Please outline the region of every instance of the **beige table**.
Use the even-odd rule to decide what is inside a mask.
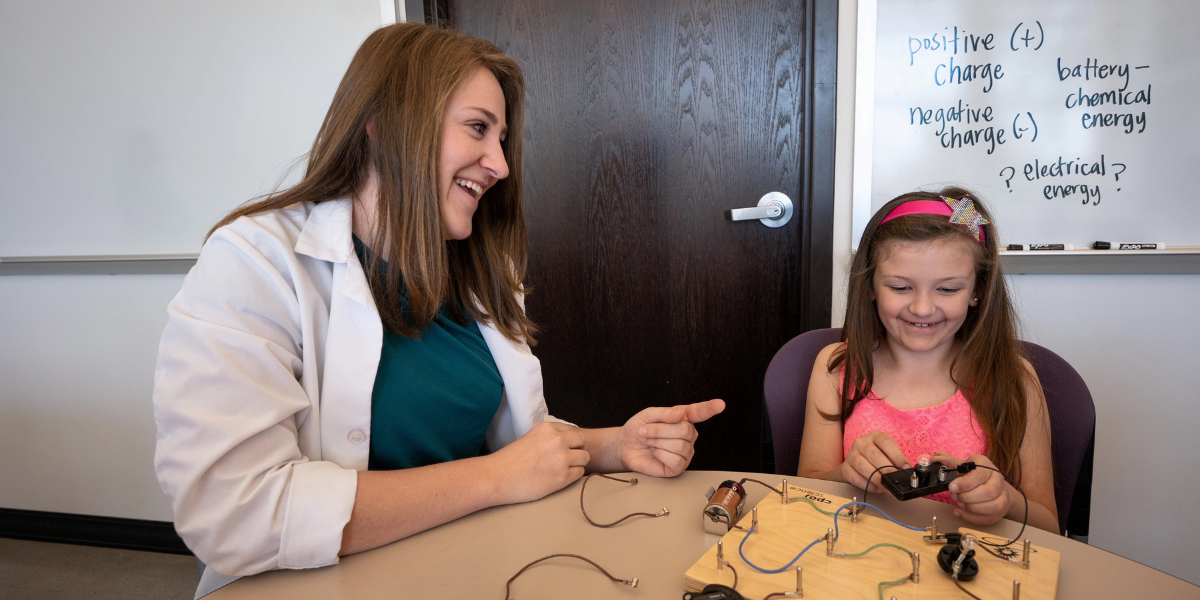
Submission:
[[[777,475],[690,471],[674,479],[657,479],[640,475],[636,487],[596,477],[588,484],[586,500],[589,515],[598,522],[610,522],[631,512],[654,512],[668,506],[671,515],[659,518],[634,518],[606,530],[588,525],[579,511],[580,481],[537,502],[490,509],[372,551],[344,558],[339,566],[303,571],[277,571],[244,578],[206,597],[212,600],[255,599],[336,599],[467,598],[504,599],[505,582],[525,564],[548,554],[571,553],[589,557],[619,578],[640,578],[637,589],[611,582],[592,567],[573,559],[553,559],[527,570],[513,585],[513,597],[520,600],[557,599],[610,599],[677,600],[683,596],[683,574],[718,538],[703,532],[700,514],[706,502],[704,492],[725,480],[748,476],[776,485],[783,478]],[[1200,587],[1105,551],[1034,528],[1027,528],[1025,537],[1062,553],[1058,599],[1106,598],[1200,599]],[[941,531],[952,531],[964,523],[952,516],[950,505],[923,499],[901,502],[885,494],[873,494],[869,500],[903,522],[923,527],[936,514]],[[791,477],[788,483],[848,498],[862,493],[846,484]],[[1005,521],[981,529],[1004,536],[1015,535],[1021,524]],[[764,487],[748,483],[747,510],[768,494]],[[938,568],[932,561],[922,570]]]

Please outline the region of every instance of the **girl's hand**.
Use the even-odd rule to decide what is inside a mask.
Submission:
[[[1011,501],[1006,480],[1000,473],[987,469],[978,468],[968,473],[959,475],[950,485],[951,498],[960,504],[954,509],[953,514],[972,524],[983,525],[995,523],[1008,514]],[[941,463],[954,468],[965,461],[943,452],[939,452],[930,459]],[[972,455],[967,460],[977,464],[995,468],[994,464],[984,455]]]
[[[874,431],[855,440],[841,465],[841,474],[843,480],[860,489],[867,486],[867,480],[877,468],[892,465],[902,469],[912,468],[898,445],[890,435],[881,431]],[[884,490],[872,481],[867,492],[880,493]],[[886,471],[881,470],[877,476]]]
[[[635,415],[617,432],[614,444],[620,463],[625,469],[659,477],[674,477],[685,470],[694,454],[694,443],[698,435],[693,423],[702,422],[723,411],[725,407],[723,400],[715,399],[710,401],[672,407],[655,407],[644,409]]]
[[[497,461],[494,471],[498,494],[506,504],[536,500],[565,487],[582,477],[591,456],[584,449],[584,436],[578,427],[554,422],[544,422],[532,428],[529,432],[490,456]]]

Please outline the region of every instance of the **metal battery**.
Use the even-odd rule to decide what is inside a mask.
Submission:
[[[705,532],[717,535],[725,535],[739,520],[745,503],[746,493],[745,488],[737,482],[732,480],[727,480],[715,489],[709,491],[708,502],[703,511],[703,521]]]

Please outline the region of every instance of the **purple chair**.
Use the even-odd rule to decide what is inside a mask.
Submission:
[[[1055,494],[1061,533],[1086,543],[1088,533],[1095,426],[1095,409],[1090,393],[1081,377],[1066,361],[1048,349],[1030,342],[1023,342],[1026,353],[1037,374],[1046,397],[1051,422],[1053,467],[1055,472]],[[775,472],[779,474],[797,474],[804,425],[808,383],[817,354],[826,346],[841,340],[841,328],[811,330],[792,339],[777,352],[767,369],[764,381],[764,397],[774,455]]]

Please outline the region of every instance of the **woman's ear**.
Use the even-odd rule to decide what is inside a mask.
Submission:
[[[369,139],[374,140],[374,117],[372,117],[367,121],[366,128],[366,132]]]

